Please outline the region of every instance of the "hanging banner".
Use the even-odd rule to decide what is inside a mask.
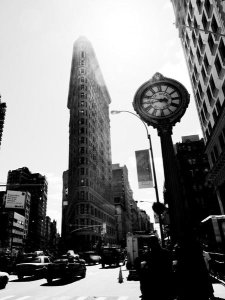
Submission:
[[[149,150],[138,150],[140,151],[135,151],[137,168],[138,184],[139,188],[152,188],[153,186],[152,172],[151,169],[149,154]]]

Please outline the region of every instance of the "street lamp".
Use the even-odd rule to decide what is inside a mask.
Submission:
[[[148,141],[149,139],[149,147],[151,156],[152,164],[152,168],[154,181],[154,185],[156,197],[156,202],[159,203],[160,203],[159,199],[157,182],[155,168],[153,153],[151,138],[151,136],[149,133],[146,123],[142,121],[142,120],[139,116],[132,112],[125,110],[113,110],[112,109],[111,114],[128,113],[134,116],[140,120],[144,126],[146,130]],[[162,244],[163,247],[164,245],[164,238],[162,224],[162,219],[160,213],[159,215],[159,220],[160,232]]]

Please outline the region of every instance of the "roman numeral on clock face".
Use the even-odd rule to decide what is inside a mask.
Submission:
[[[173,102],[172,101],[170,105],[176,107],[180,106],[179,105],[178,103]]]

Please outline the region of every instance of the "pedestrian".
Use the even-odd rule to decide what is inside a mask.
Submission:
[[[198,300],[204,300],[213,299],[213,289],[208,270],[203,255],[201,247],[198,241],[193,239],[189,239],[182,242],[176,250],[177,261],[176,268],[176,283],[178,300],[191,300],[189,299]]]
[[[162,248],[157,237],[154,234],[149,237],[148,249],[142,256],[139,260],[139,269],[140,287],[142,295],[142,300],[168,300],[173,299],[173,291],[171,279],[172,279],[172,259],[169,251]]]

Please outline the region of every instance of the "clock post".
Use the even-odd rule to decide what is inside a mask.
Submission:
[[[186,233],[188,228],[187,219],[187,215],[185,212],[185,208],[184,197],[179,175],[178,170],[177,163],[174,151],[172,139],[172,126],[164,124],[164,125],[157,128],[159,137],[160,136],[163,161],[164,172],[165,182],[166,198],[168,205],[170,220],[170,230],[172,241],[175,242],[183,239]]]
[[[143,121],[157,129],[161,142],[162,155],[163,161],[165,180],[165,185],[169,210],[171,237],[174,244],[178,243],[179,247],[178,254],[177,282],[175,283],[178,287],[178,295],[183,299],[209,299],[210,282],[200,245],[197,240],[196,233],[192,232],[192,227],[189,218],[184,195],[178,172],[178,168],[174,151],[172,139],[172,129],[175,124],[180,121],[185,112],[190,100],[190,96],[184,86],[177,81],[166,77],[157,72],[150,80],[142,85],[137,91],[134,97],[133,105],[135,110]]]
[[[187,216],[185,209],[184,197],[182,191],[172,140],[172,128],[181,118],[185,112],[190,100],[190,96],[185,87],[177,81],[170,78],[166,78],[161,73],[156,73],[152,78],[141,86],[137,91],[134,97],[133,105],[135,110],[143,121],[157,129],[161,141],[161,145],[165,180],[165,184],[170,220],[170,229],[171,237],[174,242],[183,239],[188,227]]]

